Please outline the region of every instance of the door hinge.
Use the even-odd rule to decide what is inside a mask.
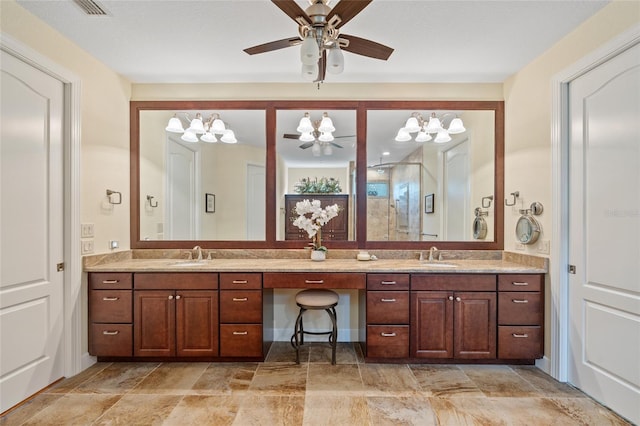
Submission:
[[[576,274],[576,266],[574,265],[568,265],[568,273],[571,274]]]
[[[65,271],[64,270],[64,262],[60,263],[58,263],[57,266],[57,272]]]

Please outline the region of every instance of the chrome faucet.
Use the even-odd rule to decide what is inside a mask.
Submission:
[[[429,254],[428,261],[434,261],[434,256],[433,258],[434,251],[436,252],[439,250],[434,246],[432,246],[429,250]]]
[[[195,246],[192,250],[192,251],[196,251],[197,255],[197,261],[203,261],[202,250],[200,246]]]

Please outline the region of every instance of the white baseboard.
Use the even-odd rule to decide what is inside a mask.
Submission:
[[[81,369],[82,371],[88,368],[97,362],[97,358],[93,356],[92,356],[88,354],[90,353],[86,352],[81,356]]]
[[[551,369],[550,360],[548,357],[544,356],[544,357],[535,361],[535,365],[544,372],[550,375],[551,375]]]

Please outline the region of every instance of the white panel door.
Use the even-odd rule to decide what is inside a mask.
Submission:
[[[191,149],[168,139],[166,167],[167,171],[166,196],[167,204],[165,209],[166,215],[165,238],[172,240],[197,240],[197,208],[199,204],[196,198],[196,183],[197,161],[195,147]]]
[[[576,266],[576,274],[569,275],[569,381],[579,388],[635,423],[640,423],[640,45],[637,45],[570,83],[570,200],[569,255],[570,263]]]
[[[4,411],[55,381],[63,376],[63,314],[64,274],[57,271],[57,263],[63,261],[63,120],[64,91],[62,83],[6,53],[1,52],[0,163],[0,412]]]
[[[468,209],[469,211],[469,166],[468,141],[464,141],[444,153],[444,207],[445,214],[442,217],[444,218],[445,226],[444,240],[459,241],[467,240],[471,231],[472,223],[469,219]]]

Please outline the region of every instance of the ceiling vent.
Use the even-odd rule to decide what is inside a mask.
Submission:
[[[96,2],[92,0],[73,0],[75,4],[79,6],[87,15],[92,16],[107,16],[109,15],[104,7],[100,5]]]

